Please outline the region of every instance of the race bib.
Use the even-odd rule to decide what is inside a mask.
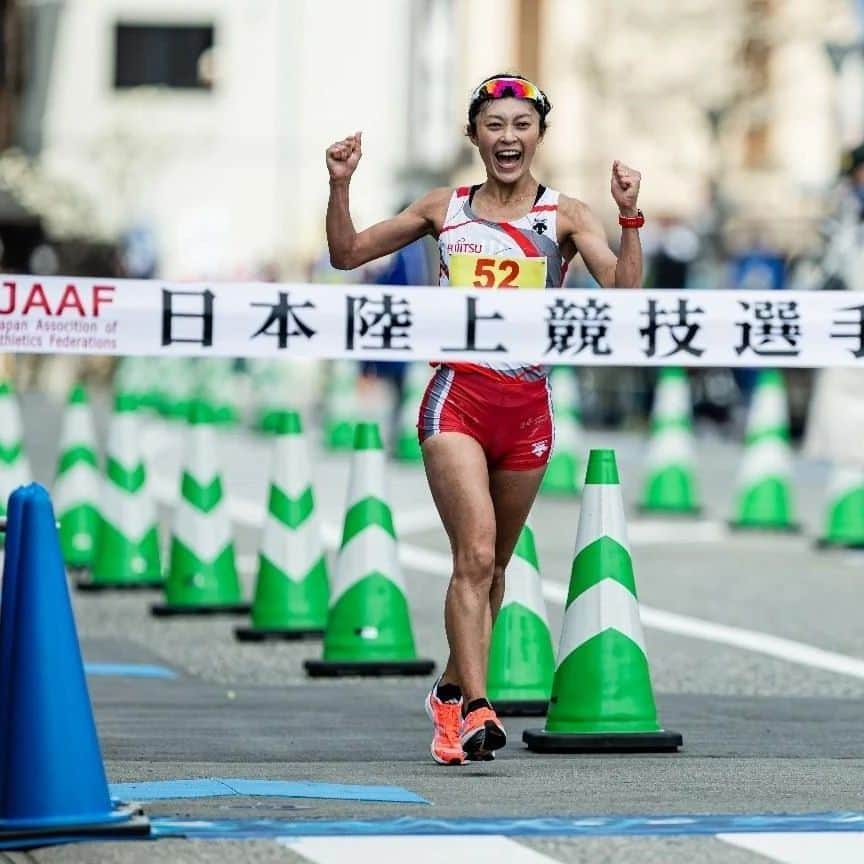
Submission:
[[[547,261],[546,257],[509,258],[460,254],[454,254],[450,256],[450,285],[460,287],[515,289],[542,289],[546,287]]]

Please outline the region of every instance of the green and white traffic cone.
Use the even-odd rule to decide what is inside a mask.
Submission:
[[[98,507],[100,496],[100,483],[99,466],[93,421],[86,390],[80,383],[70,390],[61,430],[60,451],[53,493],[55,512],[60,525],[59,536],[64,560],[70,569],[88,569],[92,565],[97,542],[100,518]]]
[[[359,410],[357,392],[357,362],[348,360],[334,360],[331,365],[328,383],[326,388],[323,423],[324,443],[329,450],[351,450],[354,438],[354,428],[358,420]]]
[[[30,482],[31,474],[29,463],[26,455],[20,409],[13,385],[10,380],[0,380],[0,516],[5,516],[7,503],[10,495],[17,488]]]
[[[555,429],[553,449],[541,486],[541,492],[554,495],[577,496],[580,492],[584,464],[578,383],[573,367],[556,367],[551,372],[550,381]]]
[[[206,403],[193,399],[189,410],[184,465],[180,486],[180,500],[174,514],[171,539],[169,567],[164,586],[165,602],[151,606],[151,613],[159,617],[186,615],[221,614],[249,614],[250,604],[243,602],[237,569],[232,529],[224,497],[216,450],[213,413]]]
[[[430,367],[424,363],[411,363],[408,367],[405,380],[404,396],[399,410],[398,427],[398,436],[395,449],[395,455],[398,460],[406,462],[422,462],[422,450],[419,442],[417,425],[420,407],[430,377]]]
[[[497,713],[502,716],[541,716],[546,714],[555,670],[554,650],[543,595],[534,535],[530,524],[525,523],[510,562],[506,569],[505,590],[500,610],[492,629],[487,677],[487,694]]]
[[[233,361],[229,358],[209,358],[199,361],[195,369],[196,379],[194,390],[198,399],[207,402],[212,411],[214,423],[224,426],[236,425],[241,417],[237,397],[238,382],[233,370]]]
[[[251,383],[253,406],[253,424],[256,429],[266,434],[275,434],[275,430],[281,416],[285,409],[277,397],[283,388],[283,378],[279,362],[267,359],[256,358],[248,360]]]
[[[594,450],[590,451],[573,563],[554,681],[545,729],[526,729],[522,739],[531,750],[542,752],[673,752],[683,744],[681,735],[664,729],[659,725],[645,648],[614,450]]]
[[[833,468],[829,481],[824,535],[820,538],[817,545],[821,548],[836,548],[859,549],[864,548],[864,469],[837,464]]]
[[[273,431],[277,436],[274,445],[267,515],[258,556],[258,570],[252,612],[252,627],[235,628],[235,635],[241,641],[262,641],[268,639],[298,639],[322,636],[326,625],[329,589],[327,567],[310,475],[310,460],[299,413],[295,411],[283,411],[276,421]]]
[[[694,472],[694,461],[690,390],[685,369],[677,368],[665,368],[660,371],[655,393],[651,424],[651,437],[646,458],[647,471],[639,509],[646,514],[697,515],[701,512]]]
[[[305,668],[311,677],[407,675],[428,675],[435,666],[431,660],[417,659],[409,609],[397,553],[397,541],[391,510],[387,502],[385,474],[386,465],[381,436],[377,424],[362,422],[356,425],[347,505],[341,546],[338,557],[324,642],[322,660],[306,661]]]
[[[737,482],[736,513],[730,527],[736,529],[761,530],[791,532],[800,530],[794,519],[794,508],[791,487],[792,461],[789,442],[789,422],[786,392],[782,375],[778,370],[764,369],[759,372],[748,417],[745,439],[745,451]]]
[[[77,587],[82,590],[127,589],[153,589],[161,587],[163,580],[160,564],[160,547],[155,503],[149,489],[146,465],[141,448],[141,435],[138,397],[121,392],[116,395],[108,436],[105,471],[99,503],[100,518],[90,580],[77,582]]]
[[[168,420],[185,421],[189,413],[191,404],[194,399],[197,383],[197,372],[195,364],[195,358],[173,357],[161,359],[162,377],[159,399],[159,412]]]

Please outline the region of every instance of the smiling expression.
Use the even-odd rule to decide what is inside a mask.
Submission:
[[[473,143],[477,146],[489,176],[507,184],[513,184],[529,171],[537,147],[542,137],[540,130],[540,115],[531,102],[510,97],[487,101],[476,117],[476,133],[470,137]]]

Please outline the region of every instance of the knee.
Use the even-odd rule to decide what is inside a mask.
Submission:
[[[492,579],[492,587],[493,591],[497,588],[503,586],[505,578],[505,566],[497,563],[493,566]]]
[[[492,583],[495,567],[494,546],[490,543],[475,542],[467,544],[456,551],[455,560],[454,577],[462,579],[478,585],[488,585]]]

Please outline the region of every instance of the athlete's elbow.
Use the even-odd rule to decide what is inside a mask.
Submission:
[[[342,250],[336,250],[330,249],[330,263],[333,268],[339,270],[350,270],[357,266],[354,262],[350,253]]]

